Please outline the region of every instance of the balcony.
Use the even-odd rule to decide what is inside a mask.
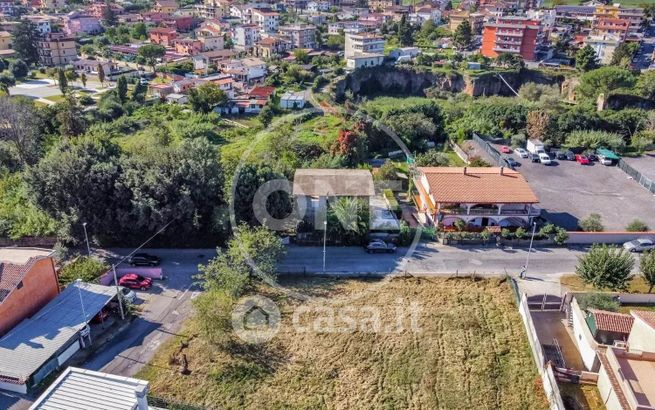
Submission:
[[[507,47],[497,46],[493,48],[494,51],[502,53],[520,53],[520,48],[518,47]]]
[[[496,34],[498,35],[496,36],[506,36],[517,37],[522,38],[524,34],[523,31],[502,30],[497,30]]]
[[[535,217],[540,215],[541,211],[539,209],[527,206],[525,209],[502,209],[502,206],[499,213],[498,208],[472,208],[467,212],[467,207],[442,208],[439,212],[444,215],[481,216],[505,216],[510,217],[514,216]]]

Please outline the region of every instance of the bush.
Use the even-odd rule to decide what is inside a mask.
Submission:
[[[491,164],[490,164],[484,160],[477,156],[475,156],[469,159],[469,166],[474,167],[491,167]]]
[[[384,189],[383,194],[388,204],[391,211],[397,214],[400,212],[400,206],[394,195],[392,190],[390,189]]]
[[[575,131],[569,134],[569,135],[566,139],[566,146],[571,147],[579,147],[587,149],[607,148],[618,149],[624,145],[624,140],[619,134],[601,131],[582,130],[584,131]]]
[[[556,227],[556,233],[553,239],[556,244],[561,245],[562,245],[568,240],[569,236],[568,232],[564,229],[560,227]]]
[[[631,278],[631,272],[634,265],[634,259],[631,254],[626,251],[622,248],[611,247],[606,245],[593,245],[589,252],[580,258],[576,269],[576,273],[585,283],[593,285],[596,289],[602,289],[607,288],[613,290],[625,290]]]
[[[596,213],[592,213],[587,217],[583,219],[579,222],[579,226],[583,231],[588,232],[600,232],[604,231],[604,227],[602,224],[602,220],[600,215]]]
[[[595,309],[604,310],[614,312],[618,312],[620,304],[616,299],[609,295],[597,293],[590,293],[577,296],[576,295],[576,299],[579,305],[582,310]]]
[[[81,256],[66,265],[59,271],[59,281],[60,285],[65,286],[74,281],[80,279],[85,282],[90,282],[95,283],[101,275],[105,273],[109,270],[110,266],[103,261],[91,257]]]
[[[645,232],[649,230],[649,227],[642,221],[638,219],[635,219],[626,226],[626,230],[630,232]]]
[[[523,134],[516,134],[511,137],[511,140],[510,145],[514,148],[521,147],[525,147],[527,140],[526,136]]]

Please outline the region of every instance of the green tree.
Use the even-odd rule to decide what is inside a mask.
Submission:
[[[290,214],[292,210],[292,199],[286,191],[276,191],[267,196],[265,204],[256,204],[254,200],[256,191],[267,182],[285,178],[284,174],[277,172],[267,165],[261,164],[247,164],[240,168],[232,186],[228,187],[227,193],[230,198],[234,211],[236,222],[244,222],[253,226],[261,224],[255,214],[255,207],[265,207],[266,210],[273,218],[280,219]]]
[[[147,39],[148,35],[147,31],[147,27],[145,23],[140,22],[135,24],[134,24],[131,29],[131,37],[137,40],[143,40]]]
[[[655,70],[650,70],[640,74],[637,80],[635,87],[639,94],[648,99],[655,100]]]
[[[40,156],[43,137],[39,128],[40,119],[32,101],[22,98],[10,98],[7,96],[0,96],[0,141],[11,145],[17,154],[19,163],[24,167],[34,164]]]
[[[596,213],[591,213],[590,215],[583,219],[579,221],[579,226],[583,231],[588,232],[600,232],[604,231],[604,227],[602,223],[602,220],[600,215]]]
[[[629,223],[626,227],[626,231],[631,232],[645,232],[649,230],[649,228],[647,224],[642,221],[638,219],[635,219]]]
[[[26,78],[29,73],[29,70],[27,65],[22,59],[18,59],[13,61],[9,65],[9,71],[13,74],[15,78],[20,79]]]
[[[86,282],[97,283],[98,278],[109,270],[109,265],[103,261],[92,257],[82,256],[77,258],[60,269],[58,277],[61,286],[65,286],[73,282],[78,279],[81,279]]]
[[[111,6],[113,5],[108,1],[106,1],[105,6],[102,12],[102,19],[105,26],[112,27],[116,26],[117,22],[116,15],[114,11]]]
[[[468,21],[464,21],[458,25],[453,35],[452,39],[454,44],[456,48],[461,49],[468,49],[471,44],[473,35],[471,26]]]
[[[331,50],[341,50],[344,48],[345,42],[345,36],[343,35],[329,35],[327,39],[326,46]]]
[[[117,96],[121,103],[125,103],[127,100],[128,85],[125,76],[120,76],[117,81],[116,86],[116,92]]]
[[[368,202],[358,198],[346,197],[340,197],[335,200],[330,201],[328,205],[327,222],[327,236],[332,242],[337,240],[346,245],[362,245],[364,242],[368,233],[370,220],[369,213],[370,212]]]
[[[221,345],[225,343],[229,340],[229,335],[232,329],[232,313],[234,309],[235,302],[235,298],[228,293],[219,289],[210,289],[199,295],[193,300],[193,304],[195,311],[195,321],[198,325],[202,333],[209,342],[214,344]]]
[[[622,88],[632,88],[635,84],[635,76],[628,70],[617,67],[608,66],[604,67],[584,73],[580,78],[580,83],[575,91],[582,97],[595,100],[599,94],[604,93],[607,97],[610,92]]]
[[[595,309],[604,310],[612,312],[618,312],[620,307],[620,303],[615,298],[611,296],[606,294],[596,293],[588,293],[586,294],[577,295],[576,298],[580,307],[582,310]]]
[[[535,139],[544,139],[552,135],[554,123],[548,111],[542,110],[535,110],[528,113],[526,121],[526,131],[529,137]]]
[[[59,131],[62,135],[71,137],[78,136],[84,133],[86,129],[86,125],[85,120],[82,114],[82,110],[76,98],[71,94],[67,94],[64,101],[58,104],[57,105],[57,111],[56,118],[60,125],[59,127]]]
[[[98,79],[101,84],[101,86],[104,86],[105,78],[105,74],[103,65],[99,63],[97,67],[97,71]]]
[[[639,44],[630,42],[623,42],[616,48],[612,56],[611,60],[610,65],[625,68],[629,68],[631,64],[633,58],[639,48]]]
[[[634,260],[631,254],[627,252],[622,248],[610,247],[606,245],[593,245],[588,253],[578,258],[578,264],[576,267],[576,273],[585,283],[590,284],[599,289],[622,290],[626,289],[629,282],[632,269],[634,265]]]
[[[8,91],[9,87],[13,87],[16,83],[16,80],[12,73],[8,71],[2,71],[4,72],[0,72],[0,84],[2,84],[4,90]]]
[[[616,149],[622,147],[624,144],[624,140],[619,134],[602,131],[572,131],[566,139],[566,146],[571,147],[579,147],[587,149],[608,148]]]
[[[189,90],[188,97],[193,110],[196,112],[204,113],[208,113],[212,111],[214,107],[225,104],[227,101],[227,95],[221,90],[219,86],[211,82],[207,82]]]
[[[83,73],[80,75],[80,79],[84,88],[86,88],[87,81],[87,77],[85,73]]]
[[[413,41],[412,34],[412,28],[406,18],[406,14],[403,14],[397,26],[397,30],[398,36],[399,41],[402,46],[407,46],[412,45]]]
[[[36,27],[31,21],[24,19],[19,22],[13,33],[14,38],[13,39],[12,46],[18,56],[29,65],[36,64],[39,60],[37,45],[38,41]]]
[[[643,254],[640,259],[640,272],[645,281],[649,284],[649,289],[648,293],[651,293],[655,285],[655,251],[650,251]]]
[[[137,82],[132,92],[131,96],[131,100],[138,103],[143,103],[145,100],[145,96],[147,92],[147,87],[139,81],[140,82]]]
[[[509,53],[501,53],[495,60],[495,62],[498,66],[503,67],[515,69],[520,69],[524,67],[525,63],[523,59],[520,55]]]
[[[67,82],[68,82],[72,84],[79,76],[75,70],[71,68],[72,69],[66,69],[64,72]]]
[[[593,70],[599,67],[599,62],[595,50],[591,46],[587,45],[579,50],[576,55],[575,61],[575,65],[577,69],[581,71],[586,72]]]
[[[64,70],[60,68],[57,73],[57,79],[60,90],[62,94],[66,94],[68,90],[68,82],[66,78],[65,72]]]
[[[309,60],[309,56],[307,51],[303,49],[298,48],[293,50],[293,54],[295,61],[302,64],[306,64]]]
[[[151,66],[153,73],[156,73],[156,68],[157,60],[165,55],[166,51],[165,47],[155,44],[149,44],[141,46],[138,50],[138,55],[144,58],[147,64]]]

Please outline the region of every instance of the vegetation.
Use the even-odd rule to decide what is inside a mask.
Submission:
[[[647,232],[649,229],[648,225],[644,222],[638,219],[635,219],[629,223],[626,227],[626,231],[631,232]]]
[[[591,284],[598,289],[623,290],[627,288],[631,278],[630,277],[631,271],[634,265],[634,260],[631,254],[622,248],[616,248],[605,245],[593,245],[588,253],[578,258],[578,264],[576,267],[576,274],[586,283]]]
[[[582,310],[595,309],[604,310],[614,312],[619,312],[620,304],[618,300],[610,295],[598,293],[586,293],[588,294],[583,294],[576,297],[579,305]]]
[[[604,231],[604,227],[602,223],[601,217],[598,213],[593,213],[585,218],[579,221],[579,226],[583,231],[588,232],[600,232]]]
[[[85,282],[89,282],[93,283],[97,281],[100,276],[108,271],[110,267],[103,261],[92,257],[84,256],[80,256],[75,259],[63,267],[59,272],[58,276],[60,285],[65,286],[74,281],[80,279]]]
[[[655,284],[655,252],[649,251],[643,255],[640,259],[640,272],[643,278],[649,285],[648,293],[651,293]]]
[[[368,408],[447,407],[544,409],[548,407],[526,340],[525,332],[508,284],[500,280],[397,279],[379,286],[375,293],[365,291],[376,284],[365,281],[342,281],[306,278],[282,283],[290,290],[316,297],[302,302],[276,290],[259,287],[257,292],[275,301],[282,313],[281,329],[272,340],[260,345],[248,345],[229,333],[221,344],[213,343],[200,331],[197,322],[190,323],[182,333],[199,335],[193,338],[175,337],[160,350],[152,363],[136,376],[149,381],[152,395],[206,407],[245,408]],[[418,320],[420,332],[410,332],[408,314],[404,321],[405,331],[371,331],[369,306],[380,309],[380,324],[396,327],[396,308],[399,300],[416,301],[422,308]],[[297,327],[324,326],[326,309],[341,309],[347,307],[350,317],[363,327],[354,332],[302,331]],[[184,353],[188,359],[190,375],[180,375],[175,365],[180,356],[180,341],[185,341]],[[304,309],[294,329],[292,312]],[[350,326],[335,316],[335,325],[342,329]]]

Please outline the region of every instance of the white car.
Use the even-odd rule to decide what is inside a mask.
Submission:
[[[124,300],[130,303],[130,304],[134,304],[137,298],[137,297],[136,293],[132,290],[128,288],[124,287],[120,287],[120,290]]]
[[[623,248],[631,252],[642,252],[651,250],[655,249],[655,245],[652,240],[643,238],[642,238],[627,242],[623,244]]]
[[[598,157],[600,163],[606,166],[610,166],[613,164],[612,160],[609,159],[603,156],[599,155]]]
[[[549,155],[543,152],[541,152],[538,154],[540,163],[541,163],[545,165],[551,165],[552,163],[552,161]]]
[[[514,153],[520,157],[521,158],[528,158],[528,152],[523,148],[518,147],[520,148],[514,148]]]

